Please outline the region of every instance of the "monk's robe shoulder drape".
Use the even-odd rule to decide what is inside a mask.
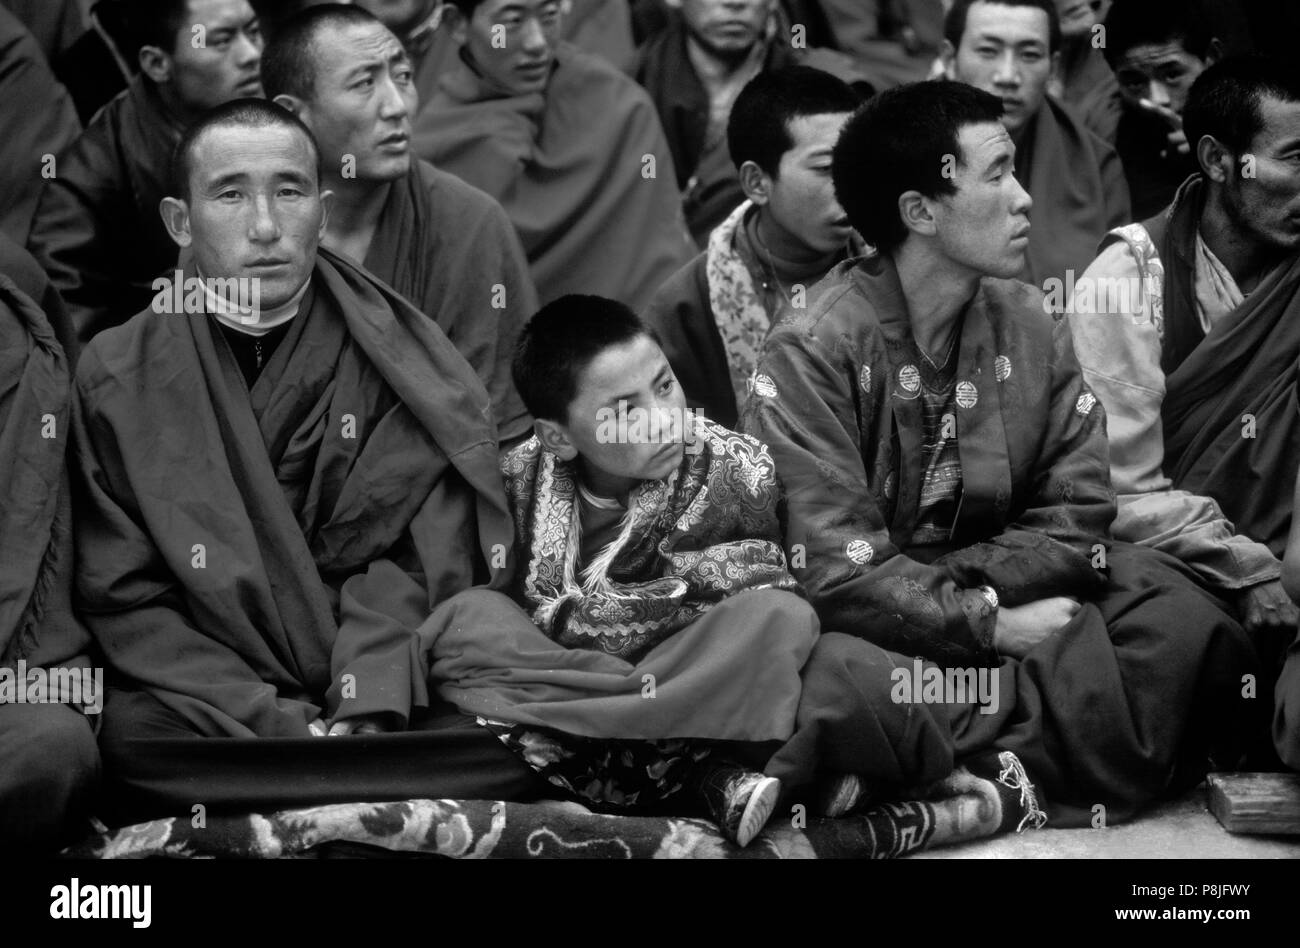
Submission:
[[[321,250],[303,306],[249,392],[225,338],[208,315],[158,316],[148,311],[92,340],[78,366],[74,418],[79,478],[77,588],[82,613],[121,684],[147,691],[205,736],[302,736],[311,720],[387,712],[403,722],[427,701],[424,672],[405,615],[425,615],[440,600],[480,582],[506,583],[511,536],[487,394],[474,372],[435,324],[383,284],[341,258]]]
[[[1166,393],[1162,406],[1166,472],[1177,488],[1213,498],[1241,533],[1267,546],[1277,558],[1283,556],[1291,522],[1293,489],[1300,458],[1297,391],[1300,362],[1300,252],[1284,258],[1243,301],[1205,332],[1198,319],[1195,284],[1195,242],[1206,185],[1199,177],[1189,179],[1168,211],[1147,223],[1164,267],[1164,338],[1161,362],[1166,378]]]
[[[524,252],[505,212],[494,199],[456,177],[417,160],[404,179],[393,184],[365,260],[365,266],[438,324],[461,354],[470,362],[489,392],[501,442],[520,438],[532,424],[513,383],[510,369],[514,346],[523,325],[539,307]]]
[[[1071,110],[1048,96],[1019,143],[1016,157],[1017,177],[1033,199],[1029,245],[1021,278],[1043,290],[1048,279],[1066,280],[1069,271],[1081,274],[1094,257],[1098,245],[1108,230],[1131,222],[1130,197],[1123,166],[1114,148],[1092,133]]]
[[[807,311],[785,316],[768,338],[740,428],[770,445],[786,495],[785,545],[797,577],[807,590],[826,628],[866,636],[886,648],[945,661],[990,659],[993,627],[977,586],[991,583],[1008,607],[1055,595],[1088,595],[1105,582],[1093,565],[1094,545],[1103,542],[1116,509],[1108,472],[1104,412],[1085,384],[1074,356],[1067,326],[1044,317],[1040,292],[1019,282],[984,279],[964,311],[958,354],[955,427],[960,451],[962,494],[949,548],[916,548],[912,543],[922,482],[920,382],[904,297],[892,262],[879,256],[842,264],[810,291]]]
[[[502,97],[460,59],[444,77],[437,93],[421,110],[414,125],[418,155],[498,199],[515,227],[530,262],[539,297],[545,303],[567,293],[593,293],[617,299],[637,309],[645,305],[656,288],[695,253],[682,215],[670,150],[652,103],[634,82],[603,61],[560,42],[550,82],[543,93]]]
[[[0,179],[0,231],[19,244],[26,243],[38,195],[51,172],[57,170],[57,158],[76,138],[82,129],[71,99],[62,85],[56,81],[37,42],[13,13],[0,5],[0,101],[5,104],[5,119],[0,125],[0,159],[6,172]]]
[[[127,89],[105,106],[73,144],[58,156],[57,174],[45,183],[33,219],[28,248],[50,276],[64,303],[82,345],[103,328],[118,325],[149,304],[153,296],[152,280],[174,265],[178,253],[162,222],[158,205],[167,192],[170,158],[183,129],[166,114],[152,82],[138,75]]]

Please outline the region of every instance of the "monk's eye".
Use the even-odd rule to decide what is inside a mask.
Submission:
[[[994,47],[986,45],[977,47],[975,51],[978,56],[986,59],[990,59],[996,56],[999,51]]]
[[[1042,60],[1043,56],[1041,52],[1037,50],[1027,50],[1021,54],[1021,58],[1024,62],[1031,63],[1036,63]]]
[[[246,27],[245,30],[246,35],[252,38],[260,38],[262,33],[260,23],[258,20],[251,21]]]
[[[408,67],[400,67],[394,74],[397,81],[404,83],[408,83],[412,81],[413,75],[413,71]]]
[[[228,203],[238,200],[241,197],[240,192],[233,190],[227,190],[217,194],[218,200]]]
[[[675,385],[675,379],[671,376],[662,381],[659,387],[659,395],[667,395],[672,391]]]
[[[354,89],[369,89],[374,85],[374,81],[372,77],[367,76],[357,82],[353,86]]]
[[[284,186],[279,189],[278,196],[299,197],[303,195],[303,191],[293,186]]]

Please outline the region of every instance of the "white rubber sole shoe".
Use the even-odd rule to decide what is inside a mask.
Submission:
[[[765,777],[753,788],[736,828],[734,841],[738,847],[745,848],[760,833],[769,820],[776,805],[781,789],[781,781],[775,777]]]

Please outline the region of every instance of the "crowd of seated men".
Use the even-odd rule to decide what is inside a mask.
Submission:
[[[1300,70],[1271,52],[1288,15],[1209,0],[365,0],[350,4],[225,0],[74,0],[0,8],[0,149],[9,168],[0,197],[0,846],[51,854],[91,829],[164,816],[415,798],[572,799],[600,812],[704,815],[739,847],[796,803],[838,819],[962,772],[993,787],[1001,832],[1128,820],[1217,770],[1300,770],[1300,530],[1291,517],[1300,496]]]

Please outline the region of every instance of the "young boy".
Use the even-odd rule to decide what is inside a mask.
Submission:
[[[858,92],[833,75],[804,65],[763,72],[742,89],[732,109],[727,128],[728,147],[745,200],[710,234],[707,249],[660,287],[643,315],[657,333],[690,406],[723,425],[733,427],[748,394],[758,354],[782,307],[803,305],[802,296],[836,264],[865,250],[835,197],[829,170],[831,151],[842,127],[862,100]]]
[[[728,837],[743,846],[763,827],[780,792],[780,780],[743,767],[718,751],[715,741],[743,742],[742,750],[791,737],[800,691],[800,672],[817,638],[817,622],[786,567],[777,520],[778,488],[771,459],[761,444],[692,415],[665,357],[644,323],[625,305],[595,296],[565,296],[544,307],[523,331],[513,365],[514,381],[535,422],[535,436],[503,455],[502,467],[517,534],[515,597],[533,623],[496,593],[479,592],[474,615],[460,615],[439,634],[432,671],[445,696],[471,712],[552,782],[599,806],[653,805],[684,791],[702,801]]]

